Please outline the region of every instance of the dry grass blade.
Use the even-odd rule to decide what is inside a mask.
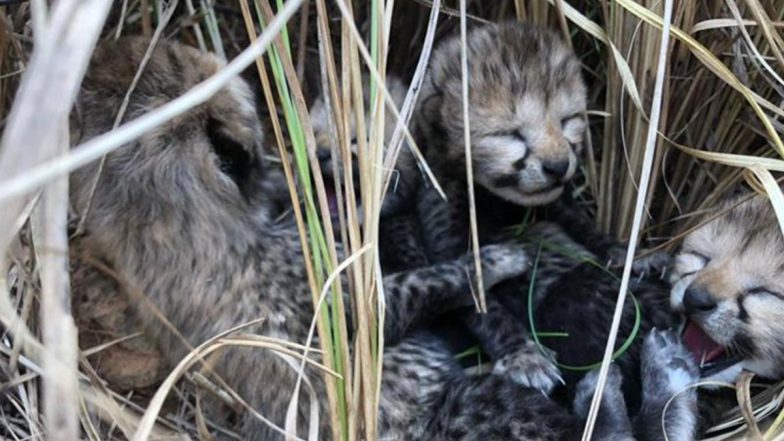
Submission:
[[[685,152],[695,157],[725,165],[736,167],[742,167],[746,168],[755,167],[759,167],[768,170],[780,172],[784,172],[784,160],[761,157],[750,155],[744,155],[728,153],[712,152],[694,149],[671,141],[672,145]]]
[[[305,342],[302,361],[297,368],[298,372],[297,382],[295,388],[289,407],[286,422],[285,430],[290,433],[296,433],[296,419],[298,406],[299,392],[304,375],[305,363],[311,348],[317,321],[318,315],[314,313],[314,317],[309,328],[307,341]],[[318,299],[315,310],[320,310],[333,284],[346,268],[353,263],[366,252],[371,249],[371,245],[368,244],[345,260],[341,262],[332,274],[326,280]],[[312,432],[308,439],[317,439],[317,434]],[[311,419],[311,425],[314,420]]]
[[[764,113],[761,106],[778,113],[782,113],[780,107],[757,95],[738,79],[736,75],[719,60],[710,50],[680,29],[663,24],[662,18],[643,6],[628,0],[614,0],[619,4],[643,20],[661,29],[666,25],[671,31],[673,36],[686,45],[699,60],[715,74],[740,93],[747,101],[759,118],[771,140],[780,155],[784,156],[784,144],[775,129],[768,115]]]
[[[82,351],[82,356],[87,357],[99,353],[115,345],[137,338],[141,337],[144,333],[138,332],[132,334],[117,338],[108,342],[86,349]]]
[[[76,327],[70,312],[70,287],[68,269],[68,239],[67,235],[68,209],[68,178],[64,176],[55,181],[45,190],[39,207],[33,212],[34,236],[41,276],[42,336],[46,350],[43,355],[44,378],[44,413],[48,439],[66,441],[76,439],[79,433],[78,424],[79,402],[77,371],[78,348]],[[60,153],[67,152],[69,135],[67,121],[63,115],[57,133],[59,137],[57,144],[60,148]]]
[[[658,60],[651,112],[650,124],[648,130],[642,169],[629,242],[615,310],[596,387],[589,411],[585,429],[583,435],[583,441],[590,441],[596,421],[614,350],[619,327],[627,294],[642,218],[645,208],[646,195],[653,165],[656,141],[660,119],[664,86],[665,68],[668,60],[669,40],[669,29],[672,17],[673,0],[665,0],[662,36],[659,47]]]
[[[758,166],[752,166],[750,169],[762,184],[769,197],[773,207],[781,229],[784,233],[784,195],[779,185],[768,170]]]
[[[784,41],[774,28],[771,20],[761,3],[757,0],[746,0],[746,3],[763,32],[771,52],[778,64],[780,70],[784,71],[784,56],[781,51],[784,50]],[[758,59],[764,60],[760,55]]]
[[[732,19],[718,18],[720,19],[710,19],[702,21],[696,24],[689,32],[691,34],[715,29],[719,29],[738,26],[758,26],[758,21],[743,19],[739,21]],[[784,27],[784,23],[780,22],[771,22],[771,25],[775,27]]]
[[[471,142],[469,111],[469,85],[466,33],[466,0],[460,0],[460,28],[461,50],[461,74],[462,104],[463,131],[465,146],[465,157],[469,215],[470,234],[472,247],[477,292],[475,294],[478,300],[477,309],[484,314],[487,310],[482,273],[481,259],[479,251],[479,242],[473,172],[473,160]]]
[[[746,27],[743,23],[741,13],[737,6],[734,2],[730,1],[726,4],[738,23],[738,28],[741,32],[747,46],[752,52],[754,56],[754,60],[762,65],[769,75],[775,79],[779,84],[784,85],[784,81],[774,69],[769,64],[763,55],[762,55],[752,39]]]
[[[751,382],[755,374],[745,371],[741,375],[736,386],[736,393],[741,412],[750,430],[750,441],[762,441],[763,438],[754,415],[751,399]]]
[[[777,397],[770,402],[774,404],[775,408],[771,413],[777,412],[778,414],[767,430],[764,437],[768,440],[784,436],[784,431],[782,431],[782,425],[784,422],[784,410],[781,409],[781,404],[784,403],[784,383],[780,382],[775,386],[778,390]],[[782,436],[775,436],[780,435]]]
[[[388,147],[389,151],[384,162],[384,168],[388,170],[392,169],[397,160],[403,137],[403,128],[408,125],[413,113],[425,74],[432,50],[439,17],[440,0],[433,0],[431,7],[431,14],[428,20],[427,27],[422,50],[410,85],[402,107],[400,111],[401,117],[397,124],[392,136]]]
[[[0,176],[16,176],[45,159],[68,151],[68,114],[110,4],[99,1],[64,1],[57,3],[48,22],[43,2],[38,4],[37,43],[29,68],[24,76],[3,137],[0,149]],[[48,439],[69,441],[78,438],[77,348],[75,327],[70,311],[69,280],[67,270],[67,221],[68,193],[67,178],[62,176],[44,194],[37,216],[39,220],[40,241],[36,244],[41,264],[44,351],[42,352],[44,371],[44,415]],[[8,200],[0,220],[0,229],[4,235],[0,240],[0,251],[4,256],[11,239],[8,234],[18,222],[17,218],[29,201],[30,197]],[[5,310],[6,322],[12,319],[14,313]],[[1,296],[6,304],[5,279]],[[4,258],[0,258],[0,270],[5,271]],[[21,323],[10,329],[24,329]]]
[[[636,107],[640,109],[643,108],[642,101],[635,77],[628,63],[621,53],[602,27],[588,18],[566,2],[559,5],[565,17],[570,19],[577,26],[603,43],[607,45],[615,62],[624,85],[625,90],[629,95]],[[555,4],[556,0],[548,0],[551,4]]]
[[[274,340],[261,337],[251,339],[227,338],[232,334],[256,322],[252,322],[237,326],[213,337],[197,347],[183,358],[167,377],[165,381],[161,384],[150,402],[136,432],[133,436],[132,441],[144,441],[148,440],[156,419],[169,393],[174,385],[185,372],[195,364],[203,360],[210,354],[225,347],[240,346],[262,348],[272,350],[275,354],[284,358],[294,356],[302,359],[302,354],[292,352]],[[291,436],[298,441],[303,441],[294,434],[290,434],[261,415],[254,414],[259,418],[280,433],[287,436]],[[320,369],[326,369],[313,361],[311,364]]]

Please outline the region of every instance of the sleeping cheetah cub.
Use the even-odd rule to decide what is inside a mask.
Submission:
[[[522,222],[521,206],[528,207],[553,202],[563,191],[565,183],[575,174],[586,124],[583,115],[586,108],[585,87],[581,78],[579,62],[573,53],[554,32],[522,23],[508,22],[475,28],[468,34],[469,115],[480,242],[496,241],[506,227]],[[462,104],[460,54],[460,40],[455,36],[442,42],[434,52],[431,67],[425,80],[415,122],[420,144],[425,146],[427,159],[448,197],[444,202],[433,189],[422,189],[418,197],[417,206],[425,248],[431,263],[448,260],[467,252],[469,237],[463,123],[460,111]],[[488,313],[485,317],[467,311],[465,319],[487,353],[495,360],[497,373],[512,375],[524,384],[549,391],[559,379],[558,371],[531,341],[521,320],[510,316],[502,304],[491,300],[488,304]]]
[[[784,375],[784,255],[784,238],[774,211],[767,197],[756,196],[745,202],[740,197],[727,200],[716,208],[715,212],[728,211],[687,235],[676,258],[672,278],[671,304],[675,310],[685,313],[689,319],[684,334],[685,341],[699,362],[703,378],[733,383],[743,369],[769,379],[781,379]]]
[[[693,357],[699,365],[701,377],[705,380],[733,383],[744,369],[766,379],[776,381],[784,378],[784,280],[781,272],[784,267],[784,240],[777,218],[769,200],[763,196],[741,196],[725,200],[706,216],[707,223],[686,236],[676,257],[671,279],[673,285],[670,298],[672,308],[687,315],[683,338]],[[736,405],[735,394],[707,387],[703,391],[699,404],[702,427],[707,428],[718,422],[721,414]]]
[[[244,331],[304,344],[314,310],[297,229],[271,226],[266,212],[268,195],[261,191],[266,170],[261,154],[262,133],[248,85],[235,78],[222,91],[200,106],[108,154],[86,223],[87,234],[79,242],[94,256],[107,262],[121,278],[127,291],[142,292],[181,335],[175,335],[150,310],[148,302],[134,304],[137,314],[171,361],[176,362],[193,347],[226,330],[257,318],[264,321]],[[385,278],[386,314],[384,333],[387,342],[380,414],[383,437],[402,438],[452,376],[451,354],[408,335],[409,329],[441,310],[472,304],[466,257]],[[210,360],[215,372],[276,427],[249,417],[246,421],[242,439],[259,440],[284,439],[281,430],[297,375],[284,359],[263,350],[232,348]],[[126,39],[97,48],[76,104],[74,137],[79,143],[111,130],[114,118],[149,42],[139,39]],[[180,95],[222,67],[216,57],[185,46],[159,42],[132,95],[125,120],[132,119]],[[522,273],[527,257],[518,247],[498,245],[481,249],[489,285]],[[80,214],[89,200],[97,163],[75,171],[71,179],[71,199]],[[320,399],[321,439],[329,439],[321,373],[306,370],[313,388]],[[299,421],[310,420],[308,400],[300,400]]]

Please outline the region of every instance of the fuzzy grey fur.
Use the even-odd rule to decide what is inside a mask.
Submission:
[[[633,426],[640,440],[664,440],[666,431],[668,441],[690,441],[695,438],[697,430],[697,391],[693,386],[699,379],[699,370],[693,358],[674,332],[652,330],[646,338],[644,343],[641,369],[642,373],[643,393],[642,406]]]

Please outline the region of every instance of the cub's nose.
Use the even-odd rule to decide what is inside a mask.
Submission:
[[[686,313],[691,313],[708,312],[716,308],[717,304],[716,300],[714,299],[706,289],[698,286],[691,286],[684,292],[683,305]]]
[[[328,161],[331,160],[331,150],[327,147],[317,146],[316,153],[317,158],[319,162],[323,163]]]
[[[542,167],[543,171],[552,178],[559,179],[563,178],[567,173],[569,169],[569,160],[564,160],[562,161],[542,161]]]

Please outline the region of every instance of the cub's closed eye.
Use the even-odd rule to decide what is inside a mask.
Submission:
[[[690,255],[700,259],[705,264],[709,263],[711,259],[705,255],[698,252],[689,250],[690,251],[684,251],[683,254]]]
[[[528,143],[527,137],[519,131],[511,130],[509,131],[498,132],[491,135],[491,136],[505,138],[503,137],[509,138],[513,138],[516,140],[526,144]]]
[[[769,289],[765,287],[756,287],[745,291],[745,295],[769,295],[777,298],[784,301],[784,295],[776,291]]]
[[[678,255],[676,259],[676,269],[680,271],[682,276],[685,277],[693,275],[700,271],[707,266],[711,259],[700,253],[689,250],[683,250]]]
[[[582,121],[583,119],[582,113],[574,113],[562,119],[561,122],[562,127],[566,126],[569,123],[573,121]]]

